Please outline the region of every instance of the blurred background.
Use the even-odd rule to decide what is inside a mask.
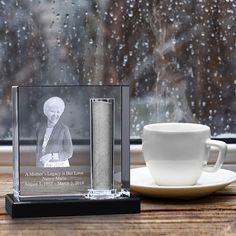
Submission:
[[[12,126],[11,85],[55,85],[126,84],[130,84],[131,108],[131,139],[141,139],[143,126],[148,123],[161,122],[192,122],[201,123],[211,126],[213,137],[230,138],[236,138],[236,3],[232,0],[219,1],[183,0],[178,1],[168,0],[89,0],[0,0],[0,140],[12,140]]]

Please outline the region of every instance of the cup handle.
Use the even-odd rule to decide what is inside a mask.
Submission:
[[[222,165],[225,159],[227,150],[227,144],[225,142],[221,141],[208,139],[205,143],[208,146],[213,146],[218,148],[219,152],[218,157],[214,166],[209,166],[207,165],[203,167],[203,171],[210,172],[216,172]]]

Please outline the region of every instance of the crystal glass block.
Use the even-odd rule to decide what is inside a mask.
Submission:
[[[129,85],[82,85],[80,86],[12,86],[13,116],[13,161],[14,165],[13,178],[13,190],[14,196],[18,201],[31,200],[77,199],[84,198],[99,199],[129,197],[130,175],[129,136]]]

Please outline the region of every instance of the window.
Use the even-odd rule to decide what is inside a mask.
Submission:
[[[121,1],[95,0],[91,1],[83,0],[67,0],[63,1],[49,0],[0,0],[0,136],[2,140],[11,140],[12,135],[11,124],[11,85],[94,84],[108,84],[129,83],[131,92],[131,138],[140,139],[143,126],[148,123],[161,122],[199,122],[210,126],[214,137],[236,139],[236,133],[236,26],[236,3],[232,0],[197,1],[183,0],[179,1],[167,0],[158,1],[154,0],[127,0]]]

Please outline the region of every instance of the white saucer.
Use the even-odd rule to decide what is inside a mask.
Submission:
[[[155,184],[154,181],[148,171],[147,167],[142,167],[140,168],[131,169],[131,187],[130,185],[131,190],[142,195],[153,197],[168,198],[178,198],[187,199],[196,198],[200,197],[205,196],[223,188],[231,183],[236,180],[236,173],[232,171],[224,169],[221,169],[214,173],[203,172],[196,185],[190,186],[160,186]]]

